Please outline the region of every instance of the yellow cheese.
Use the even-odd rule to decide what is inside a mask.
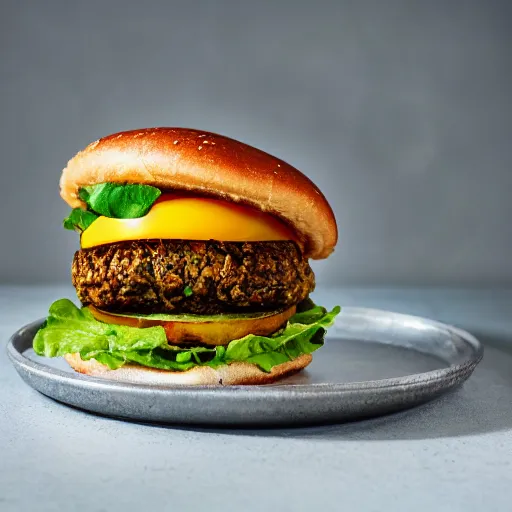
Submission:
[[[240,241],[256,241],[295,240],[293,232],[283,223],[274,217],[252,208],[216,199],[187,197],[164,194],[153,206],[146,216],[135,219],[115,219],[101,216],[96,220],[81,234],[81,247],[85,248],[122,241],[146,239],[170,239]]]

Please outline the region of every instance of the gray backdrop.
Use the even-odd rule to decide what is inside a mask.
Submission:
[[[68,159],[93,139],[119,130],[158,125],[197,127],[235,137],[283,158],[306,173],[323,189],[337,216],[341,243],[329,261],[314,263],[319,283],[503,285],[511,283],[512,96],[512,2],[486,1],[276,1],[272,2],[214,1],[0,1],[1,81],[0,85],[2,182],[0,208],[1,252],[0,281],[68,281],[70,262],[78,243],[77,236],[60,228],[69,207],[58,197],[58,178]]]

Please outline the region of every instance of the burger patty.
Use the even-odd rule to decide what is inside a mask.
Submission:
[[[314,288],[315,284],[313,271],[295,243],[286,241],[272,242],[229,242],[207,241],[155,240],[116,243],[80,250],[75,253],[72,268],[72,282],[82,303],[113,312],[215,314],[225,312],[235,312],[279,309],[296,304],[305,298]]]

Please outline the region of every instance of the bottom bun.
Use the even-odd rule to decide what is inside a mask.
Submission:
[[[131,364],[126,364],[119,369],[113,370],[93,359],[87,361],[81,360],[79,353],[65,355],[64,358],[73,369],[81,373],[101,378],[138,384],[161,385],[239,385],[268,384],[306,367],[312,360],[312,355],[304,354],[291,361],[274,366],[270,372],[265,372],[253,364],[242,362],[236,362],[213,369],[206,366],[198,367],[182,372],[177,372],[162,370]]]

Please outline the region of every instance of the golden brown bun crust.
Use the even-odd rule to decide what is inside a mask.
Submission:
[[[214,369],[209,367],[197,367],[184,372],[174,372],[127,364],[116,370],[112,370],[93,359],[84,362],[77,353],[64,355],[64,358],[73,369],[81,373],[101,378],[130,383],[157,385],[243,385],[268,384],[304,368],[311,362],[312,358],[311,354],[304,354],[293,360],[273,367],[270,373],[264,372],[251,363],[237,362]]]
[[[321,259],[327,257],[332,251],[337,242],[337,227],[332,209],[319,189],[305,176],[289,164],[253,147],[220,135],[191,129],[162,127],[134,130],[111,135],[93,142],[68,162],[60,180],[61,196],[72,207],[84,206],[78,196],[79,189],[84,186],[107,182],[148,184],[162,189],[185,190],[206,194],[248,204],[279,217],[295,229],[303,246],[305,258]]]

